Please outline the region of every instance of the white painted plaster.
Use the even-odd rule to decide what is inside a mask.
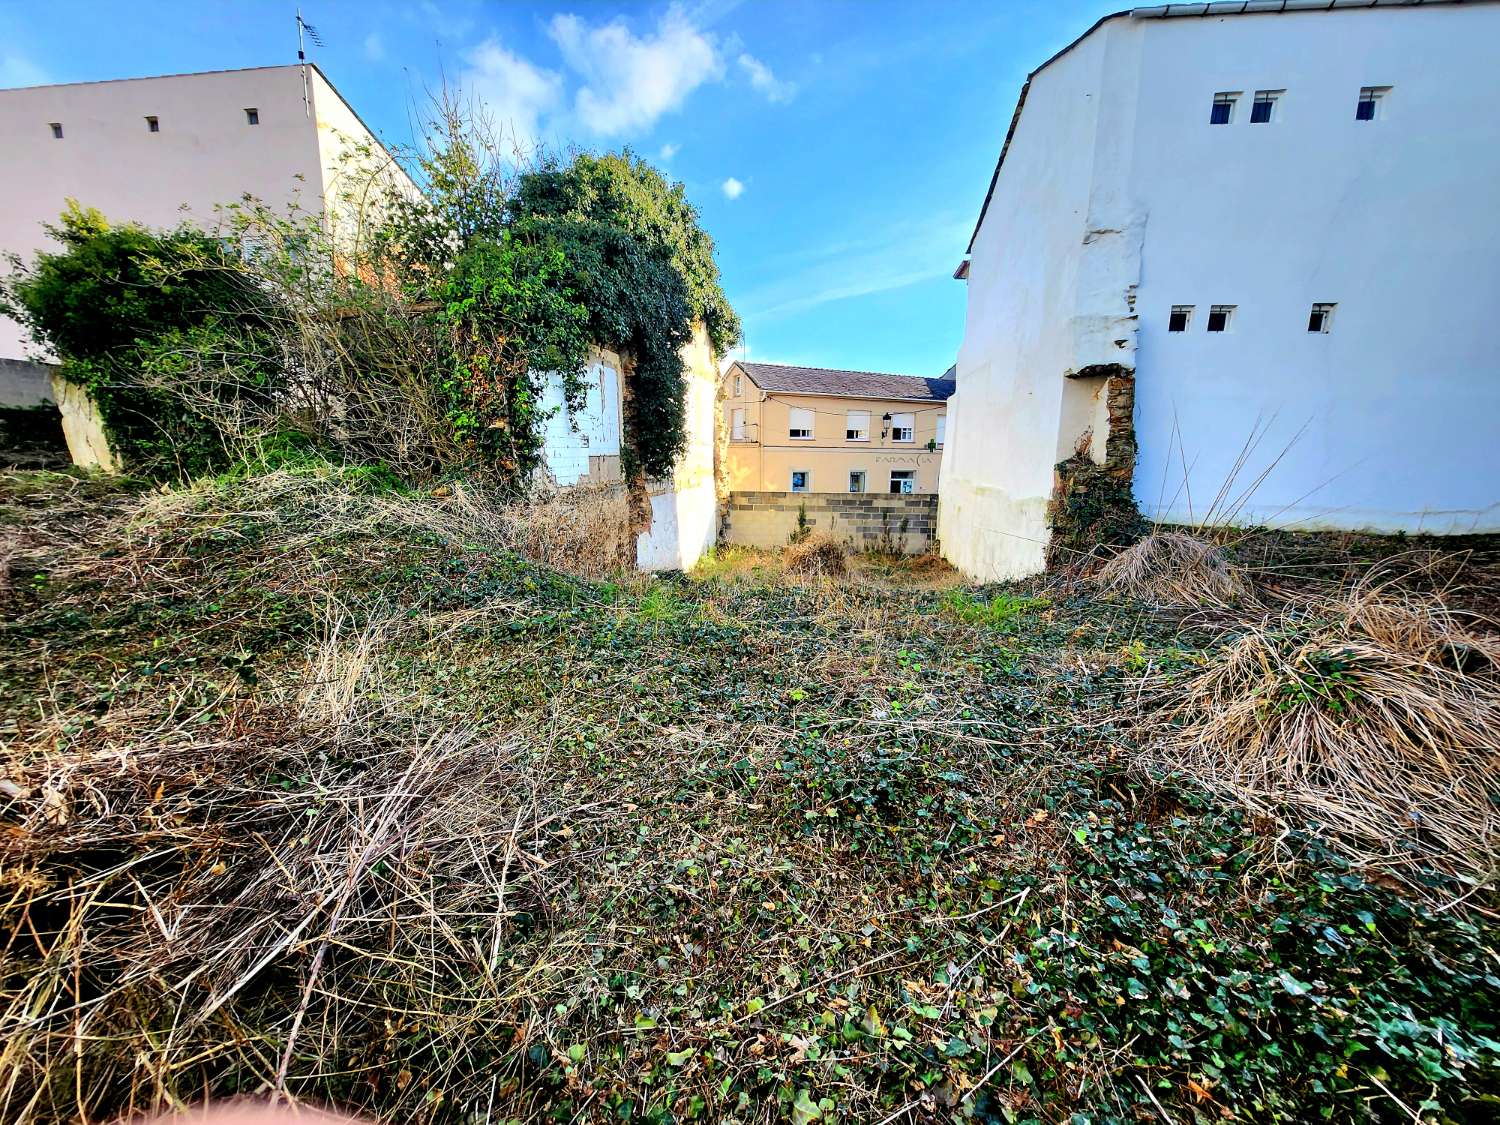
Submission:
[[[550,412],[543,430],[543,457],[548,471],[556,484],[563,486],[575,485],[590,469],[590,457],[620,455],[622,426],[618,371],[611,365],[596,361],[587,370],[587,392],[581,409],[570,413],[565,404],[561,376],[551,374],[545,382],[541,402],[543,409]]]
[[[1450,533],[1500,530],[1500,367],[1490,329],[1500,288],[1500,216],[1493,205],[1500,178],[1500,123],[1491,107],[1500,4],[1327,9],[1224,17],[1110,20],[1034,78],[969,265],[967,330],[959,360],[939,520],[943,551],[966,572],[988,578],[1015,577],[1041,569],[1053,464],[1069,451],[1064,373],[1108,356],[1115,338],[1131,339],[1118,361],[1136,368],[1137,498],[1146,515],[1178,523],[1206,519],[1252,434],[1260,439],[1228,493],[1236,524]],[[1247,101],[1228,127],[1207,124],[1214,92],[1285,89],[1273,124],[1250,124]],[[1358,90],[1369,85],[1393,86],[1379,122],[1355,121]],[[1331,333],[1305,330],[1313,302],[1338,302]],[[1205,332],[1210,304],[1238,305],[1230,333]],[[1189,333],[1166,332],[1173,304],[1197,306]],[[1135,321],[1125,302],[1134,285]]]

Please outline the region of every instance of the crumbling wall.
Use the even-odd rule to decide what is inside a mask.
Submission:
[[[1122,545],[1134,541],[1144,526],[1133,496],[1133,481],[1138,448],[1134,424],[1135,372],[1124,365],[1111,365],[1105,372],[1097,369],[1069,380],[1080,394],[1089,393],[1098,404],[1102,425],[1083,434],[1072,455],[1055,465],[1053,494],[1048,510],[1049,537],[1046,564],[1050,570],[1075,564],[1100,545]]]

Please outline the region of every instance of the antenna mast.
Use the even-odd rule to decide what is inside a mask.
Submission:
[[[315,26],[305,21],[301,15],[300,6],[296,11],[296,18],[298,37],[298,57],[301,70],[304,89],[304,107],[305,115],[310,117],[310,92],[307,71],[304,38],[304,33],[316,46],[324,46],[323,42]]]

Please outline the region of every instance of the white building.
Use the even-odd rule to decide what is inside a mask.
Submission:
[[[277,209],[294,201],[315,212],[338,200],[340,179],[369,170],[368,150],[379,167],[405,180],[405,174],[315,65],[294,65],[0,90],[0,140],[8,171],[0,181],[0,252],[30,257],[39,249],[55,249],[43,226],[56,223],[68,198],[100,211],[111,221],[170,227],[187,220],[212,228],[217,205],[233,204],[248,194]],[[46,392],[45,370],[21,362],[34,350],[21,325],[0,317],[0,385],[10,398],[39,400]]]
[[[969,302],[943,470],[938,529],[945,554],[968,574],[994,580],[1042,569],[1055,465],[1081,449],[1102,464],[1110,438],[1127,443],[1130,387],[1139,449],[1133,489],[1142,513],[1156,520],[1443,533],[1500,531],[1500,352],[1489,338],[1500,297],[1500,115],[1495,114],[1500,5],[1482,0],[1241,0],[1137,9],[1107,17],[1031,74],[1021,94],[965,263]],[[1113,389],[1117,406],[1112,434],[1106,400]]]

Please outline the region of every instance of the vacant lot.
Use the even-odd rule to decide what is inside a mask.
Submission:
[[[1089,584],[973,589],[937,564],[857,560],[850,575],[786,573],[781,558],[724,552],[687,577],[579,579],[511,554],[477,499],[394,494],[371,474],[307,469],[158,494],[60,473],[4,475],[0,763],[0,1119],[63,1121],[244,1093],[282,1092],[395,1120],[1192,1121],[1486,1119],[1500,1099],[1500,974],[1494,944],[1494,637],[1480,621],[1434,617],[1427,596],[1481,608],[1495,576],[1476,561],[1399,553],[1372,608],[1288,613],[1283,598],[1314,581],[1348,584],[1400,544],[1258,540],[1235,548],[1246,569],[1198,608],[1161,607]],[[1276,748],[1342,736],[1378,757],[1385,731],[1435,747],[1436,758],[1373,780],[1334,760],[1278,766],[1306,792],[1277,796],[1236,766],[1256,736]],[[1416,707],[1383,698],[1377,727],[1366,677],[1394,621],[1437,684]],[[1225,654],[1277,653],[1294,631],[1307,668],[1237,711]],[[1324,643],[1354,620],[1360,640]]]

